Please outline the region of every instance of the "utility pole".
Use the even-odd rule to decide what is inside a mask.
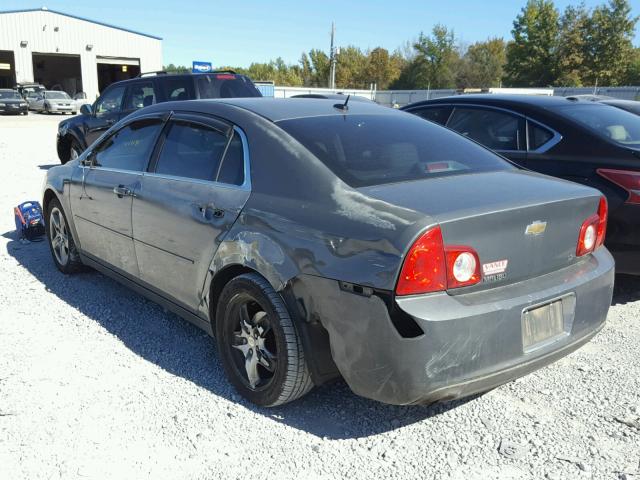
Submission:
[[[336,66],[337,58],[336,51],[334,45],[335,28],[335,24],[332,20],[331,34],[330,53],[330,69],[329,84],[329,88],[335,89],[335,84]]]

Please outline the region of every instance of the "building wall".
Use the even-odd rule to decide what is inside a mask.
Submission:
[[[44,10],[26,12],[0,13],[0,50],[10,50],[14,52],[16,76],[18,82],[34,81],[33,72],[32,53],[54,53],[80,55],[83,89],[90,101],[98,96],[97,56],[139,59],[141,72],[162,70],[162,53],[161,40],[111,27],[106,26]],[[21,41],[28,41],[27,47],[20,47]],[[93,45],[92,50],[87,50],[87,45]]]

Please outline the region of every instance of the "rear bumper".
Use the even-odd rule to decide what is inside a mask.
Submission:
[[[528,373],[561,358],[588,341],[604,324],[611,301],[614,278],[614,262],[609,252],[603,247],[586,260],[561,270],[527,281],[483,291],[454,295],[441,293],[395,299],[396,303],[425,333],[415,338],[403,338],[393,324],[384,300],[376,296],[366,297],[344,292],[337,286],[315,284],[316,294],[329,296],[319,306],[322,323],[329,333],[333,359],[346,381],[357,394],[390,404],[415,404],[462,397],[490,389]],[[530,307],[566,297],[575,299],[575,309],[570,319],[565,318],[566,333],[539,347],[525,351],[522,338],[522,311]]]

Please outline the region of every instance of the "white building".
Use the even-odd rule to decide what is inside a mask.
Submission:
[[[88,100],[92,100],[108,85],[116,81],[134,77],[141,72],[162,70],[162,38],[137,32],[64,13],[43,8],[30,10],[0,11],[0,88],[12,88],[16,83],[33,82],[42,83],[47,89],[61,89],[72,95],[79,92],[86,92]]]

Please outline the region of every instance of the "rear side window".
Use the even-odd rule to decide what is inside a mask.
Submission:
[[[524,131],[524,119],[513,114],[488,109],[456,107],[447,125],[450,128],[494,150],[505,151],[526,150]]]
[[[419,110],[414,110],[410,112],[415,114],[427,120],[437,123],[441,125],[446,125],[447,121],[451,115],[452,107],[432,107],[430,108],[426,108]]]
[[[278,122],[279,126],[297,140],[346,183],[356,188],[373,185],[477,172],[515,169],[512,165],[486,149],[461,137],[457,134],[431,122],[426,122],[414,115],[400,113],[379,115],[334,115],[293,119]]]
[[[156,97],[153,84],[152,82],[144,82],[142,83],[135,83],[130,86],[124,110],[136,110],[156,103]]]
[[[229,139],[223,134],[211,128],[187,122],[173,122],[165,140],[156,167],[156,173],[194,179],[212,181],[216,178],[222,157]]]
[[[249,79],[241,75],[227,74],[199,74],[194,76],[199,94],[199,98],[205,99],[210,98],[222,98],[259,97],[261,94]]]
[[[97,102],[95,109],[96,115],[101,115],[120,112],[123,98],[125,90],[125,86],[117,86],[107,91]]]
[[[97,147],[92,156],[94,165],[98,167],[119,169],[123,170],[140,171],[144,170],[162,126],[161,121],[155,119],[151,120],[143,120],[132,123],[110,136]]]
[[[541,126],[531,122],[528,122],[529,134],[529,150],[536,150],[540,148],[550,141],[555,135],[549,130]]]
[[[235,185],[242,185],[244,182],[244,158],[243,145],[239,135],[235,133],[229,145],[222,164],[220,170],[217,181],[224,183]]]
[[[170,76],[162,77],[161,82],[163,86],[165,97],[168,101],[174,101],[187,100],[195,98],[193,83],[193,78],[189,76],[187,77],[177,77],[173,78]]]

